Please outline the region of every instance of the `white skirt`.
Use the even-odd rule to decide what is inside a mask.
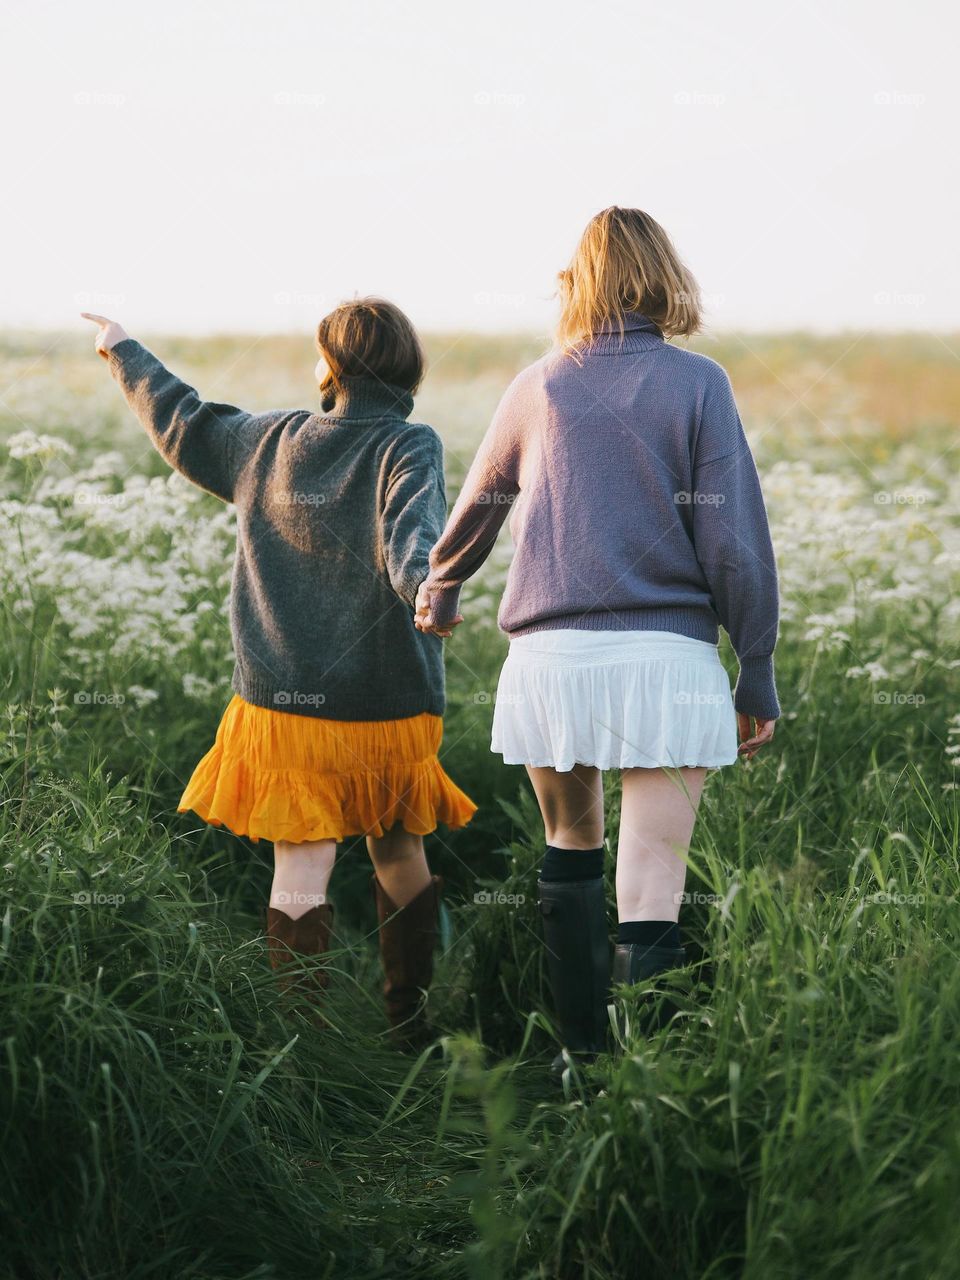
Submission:
[[[716,767],[733,764],[737,758],[737,727],[729,679],[714,644],[663,631],[607,632],[561,629],[533,633],[513,639],[498,684],[492,731],[492,751],[503,755],[504,763],[548,767],[567,773],[576,763],[607,769],[642,767]]]

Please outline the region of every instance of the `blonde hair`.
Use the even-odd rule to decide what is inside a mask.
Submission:
[[[623,335],[625,312],[639,312],[656,323],[666,337],[695,334],[702,324],[702,306],[699,285],[679,256],[665,229],[645,211],[612,206],[593,216],[584,231],[568,268],[558,274],[561,314],[556,333],[558,345],[571,354],[590,340],[591,335],[605,327],[617,329]]]

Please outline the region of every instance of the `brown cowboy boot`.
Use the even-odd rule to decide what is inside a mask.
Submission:
[[[300,969],[304,958],[321,956],[328,950],[332,928],[334,910],[332,904],[325,903],[310,909],[295,920],[278,908],[268,907],[266,935],[271,966],[277,974],[278,985],[285,996],[301,997],[315,1005],[319,1003],[328,981],[327,971],[317,964],[305,972]]]
[[[442,877],[434,875],[427,886],[403,908],[397,908],[373,874],[371,882],[377,909],[381,960],[385,977],[383,988],[392,1041],[400,1048],[416,1050],[429,1042],[430,1036],[423,1008],[424,997],[433,977],[433,952],[439,933],[439,911]]]

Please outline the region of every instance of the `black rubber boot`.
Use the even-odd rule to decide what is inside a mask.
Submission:
[[[576,881],[538,881],[539,898],[538,905],[542,919],[549,980],[563,1046],[569,1053],[583,1061],[591,1061],[606,1048],[607,1009],[610,979],[610,958],[604,882],[602,877]],[[566,1065],[562,1052],[551,1062],[550,1077],[559,1085]]]
[[[685,949],[635,943],[618,943],[615,948],[611,976],[612,984],[645,982],[663,972],[682,967],[687,962]],[[676,1007],[669,999],[652,994],[644,1027],[644,1031],[651,1032],[665,1025],[676,1011]]]

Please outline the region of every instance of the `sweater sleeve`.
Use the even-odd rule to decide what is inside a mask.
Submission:
[[[226,404],[201,401],[196,391],[171,372],[149,351],[134,339],[127,338],[115,345],[108,354],[109,367],[131,408],[140,420],[157,450],[169,464],[195,484],[226,502],[233,501],[235,481],[255,442],[260,417]]]
[[[399,449],[391,462],[383,500],[382,523],[383,553],[390,582],[397,595],[413,610],[418,588],[427,576],[429,551],[442,531],[446,510],[442,443],[434,431],[420,427],[414,438]]]
[[[696,444],[692,501],[695,550],[707,580],[720,621],[728,633],[739,663],[739,675],[733,696],[736,711],[764,719],[776,719],[781,713],[776,691],[773,655],[777,638],[779,618],[778,575],[766,511],[755,462],[741,422],[728,376],[718,365],[718,374],[705,394]]]
[[[430,596],[430,608],[433,621],[440,626],[447,624],[457,615],[461,585],[478,570],[490,555],[500,530],[520,489],[520,466],[522,414],[517,379],[504,395],[470,468],[442,535],[430,554],[430,572],[425,584]]]

